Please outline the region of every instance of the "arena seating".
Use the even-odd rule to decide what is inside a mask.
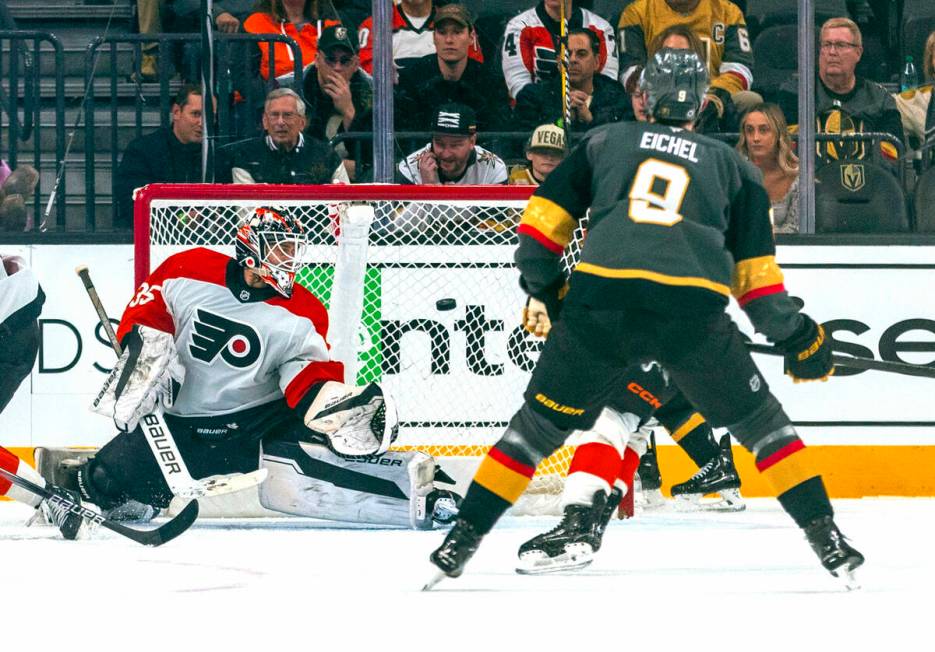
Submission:
[[[816,174],[816,231],[820,233],[900,233],[910,231],[905,198],[898,180],[890,171],[882,167],[864,161],[837,161],[821,167]]]

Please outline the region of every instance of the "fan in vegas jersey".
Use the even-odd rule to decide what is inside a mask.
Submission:
[[[542,0],[533,8],[518,14],[507,23],[502,46],[502,67],[510,97],[515,100],[527,85],[558,74],[557,60],[561,33],[560,16],[562,0]],[[599,38],[600,46],[598,71],[612,79],[617,80],[618,66],[614,29],[606,20],[586,9],[572,7],[572,0],[565,0],[568,19],[568,29],[583,28],[592,30]]]
[[[45,296],[35,276],[21,257],[0,255],[0,414],[7,407],[17,389],[32,369],[37,356],[40,340],[38,318],[45,300]],[[58,504],[42,498],[13,484],[6,478],[0,476],[0,494],[36,508],[34,519],[41,515],[49,522],[57,525],[66,539],[75,539],[81,526],[81,517],[68,512]],[[74,501],[76,496],[60,488],[49,485],[30,465],[0,445],[0,468]]]
[[[294,279],[306,256],[307,236],[301,224],[289,215],[259,207],[239,228],[236,238],[236,259],[201,247],[172,255],[146,279],[127,306],[116,334],[124,351],[91,409],[112,418],[120,432],[88,461],[70,465],[65,473],[84,499],[108,511],[132,501],[159,509],[167,506],[173,496],[145,440],[139,420],[156,410],[164,410],[165,421],[193,478],[200,479],[216,475],[252,472],[262,465],[270,474],[260,489],[260,503],[269,509],[303,516],[432,528],[434,507],[454,509],[454,495],[435,491],[433,458],[420,452],[387,452],[399,429],[394,404],[376,382],[359,388],[343,384],[343,364],[331,359],[327,340],[328,316],[322,304]]]
[[[477,470],[454,527],[430,559],[438,571],[427,587],[444,578],[459,576],[487,533],[527,486],[539,462],[558,448],[574,429],[589,429],[608,404],[607,389],[621,387],[641,360],[657,360],[686,397],[716,427],[725,427],[755,457],[756,465],[786,511],[800,528],[825,569],[853,585],[853,572],[865,558],[847,542],[836,525],[827,491],[807,449],[751,358],[737,328],[725,311],[730,295],[735,296],[755,327],[784,352],[786,371],[795,380],[825,380],[834,372],[830,342],[823,329],[789,298],[777,263],[769,216],[769,199],[755,169],[728,146],[691,131],[707,86],[706,67],[693,51],[665,48],[655,53],[644,72],[651,123],[613,123],[592,131],[532,195],[521,220],[516,260],[525,292],[544,304],[553,319],[561,304],[561,318],[549,334],[524,396],[525,402]],[[590,209],[589,232],[563,302],[559,303],[565,280],[560,258],[578,223]]]

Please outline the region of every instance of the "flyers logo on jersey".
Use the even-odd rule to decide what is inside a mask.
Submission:
[[[226,363],[237,368],[247,368],[258,360],[261,349],[260,339],[256,331],[250,326],[241,322],[237,322],[213,313],[199,309],[194,323],[189,350],[194,359],[210,364],[219,354]]]

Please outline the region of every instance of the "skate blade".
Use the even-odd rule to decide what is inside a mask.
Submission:
[[[435,574],[424,584],[421,590],[423,592],[427,592],[432,590],[436,586],[444,579],[448,576],[444,572],[440,570],[436,570]]]
[[[651,511],[660,510],[666,507],[667,500],[659,489],[651,490],[641,491],[638,498],[635,502],[643,511]]]
[[[743,511],[747,508],[736,488],[719,491],[718,498],[711,500],[704,500],[702,494],[682,494],[675,496],[675,510],[685,512],[703,511],[718,512],[738,512]]]
[[[535,575],[575,571],[585,568],[593,562],[594,552],[589,544],[580,543],[565,545],[565,552],[554,557],[549,557],[544,551],[538,550],[530,551],[522,554],[519,559],[520,563],[515,569],[518,574],[525,575]]]
[[[856,571],[857,567],[852,566],[848,562],[830,573],[844,586],[847,592],[860,590],[862,588],[860,583],[856,576]]]

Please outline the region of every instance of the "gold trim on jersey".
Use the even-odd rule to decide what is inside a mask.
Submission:
[[[681,276],[673,276],[642,269],[615,269],[582,262],[577,265],[575,271],[606,278],[621,279],[642,279],[666,285],[699,287],[710,290],[728,297],[730,296],[730,288],[723,284],[699,277]]]
[[[569,212],[556,203],[541,196],[533,195],[529,200],[519,225],[525,225],[534,229],[554,243],[564,248],[571,241],[574,230],[577,224]]]
[[[742,260],[735,265],[732,283],[732,292],[735,297],[740,298],[750,292],[761,288],[783,284],[783,274],[773,255],[768,255]]]

